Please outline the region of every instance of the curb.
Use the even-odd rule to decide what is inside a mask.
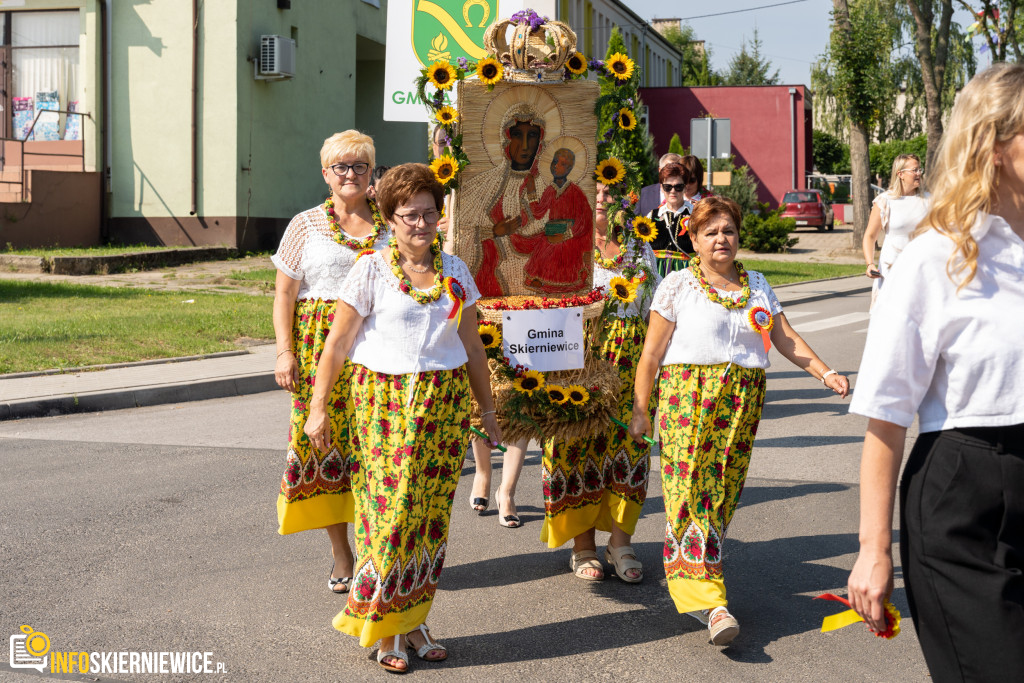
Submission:
[[[870,293],[873,288],[869,285],[841,292],[833,292],[808,295],[803,297],[791,299],[787,299],[782,296],[779,297],[780,303],[785,306],[789,306],[813,302],[828,299],[841,297],[858,294]]]
[[[0,421],[6,420],[89,412],[105,411],[238,396],[265,392],[279,389],[271,372],[199,381],[186,384],[156,386],[117,390],[76,396],[72,395],[14,401],[0,404]]]
[[[247,355],[251,351],[244,349],[199,355],[154,359],[139,361],[115,363],[52,369],[14,373],[0,375],[0,380],[30,377],[80,373],[123,368],[175,363],[181,362]]]

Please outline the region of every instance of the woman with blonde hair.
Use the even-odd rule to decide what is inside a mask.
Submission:
[[[920,433],[906,463],[900,487],[900,554],[910,610],[931,676],[936,681],[1024,679],[1024,425],[1024,208],[1024,65],[998,63],[978,75],[960,93],[939,148],[931,186],[933,203],[914,240],[905,248],[880,295],[870,326],[851,411],[869,418],[861,464],[860,553],[849,578],[850,602],[874,631],[885,630],[886,602],[893,589],[891,527],[895,489],[907,432],[917,413]]]
[[[867,265],[866,276],[874,280],[875,297],[896,258],[909,242],[912,234],[927,212],[927,202],[922,190],[922,178],[923,170],[919,157],[913,154],[901,154],[894,159],[890,185],[887,191],[876,197],[862,242],[862,248]],[[878,268],[874,265],[875,245],[880,232],[885,232]]]
[[[351,380],[351,366],[347,363],[330,395],[330,412],[335,438],[325,454],[318,454],[302,431],[308,415],[317,365],[323,351],[342,284],[361,250],[384,248],[390,233],[373,200],[366,197],[375,158],[373,139],[355,130],[347,130],[325,139],[320,154],[322,176],[330,191],[326,201],[293,217],[272,260],[277,269],[273,317],[277,348],[275,378],[279,386],[293,394],[287,459],[277,503],[280,534],[289,534],[310,529],[324,528],[330,540],[334,560],[328,584],[332,593],[348,593],[353,567],[353,555],[348,543],[347,524],[353,520],[353,501],[350,482],[352,458],[347,429],[352,414],[347,391]]]

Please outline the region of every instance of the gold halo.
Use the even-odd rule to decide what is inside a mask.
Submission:
[[[574,136],[566,135],[545,142],[544,151],[540,154],[538,173],[541,184],[538,188],[538,193],[544,191],[540,188],[547,187],[554,180],[550,168],[555,151],[561,148],[570,149],[575,155],[575,164],[567,179],[577,185],[588,175],[592,175],[593,171],[590,161],[590,156],[586,146],[582,140]]]
[[[557,101],[540,86],[532,85],[519,85],[510,87],[493,98],[488,104],[484,113],[481,131],[484,149],[491,166],[499,166],[504,159],[502,149],[503,134],[500,129],[502,121],[510,108],[520,103],[532,106],[545,121],[542,153],[549,145],[548,141],[561,135],[563,129],[562,114]]]

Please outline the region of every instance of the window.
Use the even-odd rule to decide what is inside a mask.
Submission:
[[[811,192],[790,192],[785,194],[783,201],[785,203],[795,203],[818,202],[819,200],[817,193]]]

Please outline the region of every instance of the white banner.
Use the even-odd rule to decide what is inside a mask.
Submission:
[[[585,361],[584,354],[582,308],[574,308],[519,311],[507,311],[503,313],[502,337],[504,355],[513,366],[518,365],[543,372],[584,368]]]

